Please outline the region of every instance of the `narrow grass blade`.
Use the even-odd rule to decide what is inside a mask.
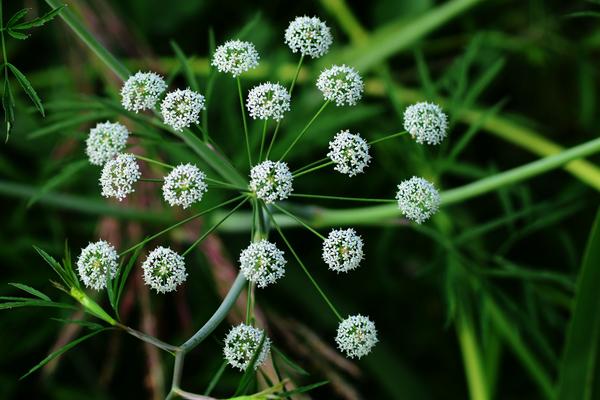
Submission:
[[[24,74],[19,71],[17,67],[10,63],[6,63],[6,64],[13,74],[25,92],[30,98],[32,102],[38,110],[42,116],[45,116],[45,112],[40,98]]]
[[[51,301],[51,300],[48,296],[41,292],[29,286],[23,284],[17,283],[10,283],[8,284],[26,292],[46,301]]]

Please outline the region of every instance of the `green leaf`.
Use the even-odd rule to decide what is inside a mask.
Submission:
[[[598,363],[600,359],[600,308],[600,252],[600,209],[599,209],[589,236],[576,287],[573,312],[568,326],[563,356],[560,368],[557,400],[587,400],[600,398],[600,369]]]
[[[34,19],[30,21],[21,23],[16,25],[13,25],[12,28],[22,30],[33,28],[40,27],[55,18],[62,10],[67,5],[63,5],[52,10],[40,17]]]
[[[72,177],[78,174],[86,167],[90,165],[88,160],[79,160],[72,163],[63,166],[58,174],[49,179],[41,186],[36,194],[30,198],[27,204],[28,209],[47,193],[51,190],[56,188],[68,181]]]
[[[77,126],[87,122],[112,117],[115,113],[104,111],[92,112],[75,116],[72,116],[67,119],[61,120],[51,124],[43,126],[43,127],[28,134],[28,138],[31,139],[38,138],[53,133],[66,130],[66,129]]]
[[[71,287],[71,280],[69,274],[64,270],[63,266],[47,253],[40,248],[34,245],[34,248],[38,253],[53,269],[56,273],[67,286]]]
[[[280,350],[274,346],[272,344],[271,348],[278,357],[279,358],[292,369],[300,374],[305,375],[310,375],[307,371],[295,363]]]
[[[30,9],[28,8],[24,8],[14,14],[8,21],[6,25],[6,28],[10,28],[20,20],[23,19]]]
[[[207,388],[204,393],[204,396],[209,396],[212,391],[215,387],[223,374],[228,364],[229,363],[225,360],[212,378]]]
[[[51,318],[51,320],[52,320],[66,324],[74,324],[79,325],[85,328],[91,329],[93,330],[102,329],[105,327],[102,325],[94,322],[83,320],[70,319],[56,318]]]
[[[14,99],[10,85],[9,81],[7,78],[4,82],[4,88],[2,98],[2,104],[5,116],[6,136],[6,141],[8,141],[13,123],[15,119],[14,112]]]
[[[10,63],[6,63],[6,64],[12,72],[23,89],[27,94],[30,98],[42,116],[46,116],[44,111],[43,106],[39,97],[24,74],[21,73],[14,65]]]
[[[24,40],[29,38],[31,34],[27,34],[15,31],[11,29],[7,29],[7,33],[12,37],[19,40]]]
[[[245,394],[247,390],[255,376],[255,368],[256,362],[260,353],[262,349],[267,335],[263,332],[261,336],[261,340],[254,353],[250,361],[247,366],[233,397]]]
[[[0,310],[27,307],[50,307],[74,310],[78,309],[74,305],[65,303],[61,303],[42,300],[29,299],[31,300],[15,301],[11,301],[3,303],[0,303]]]
[[[118,276],[118,286],[116,291],[115,302],[113,309],[118,314],[118,309],[120,302],[121,296],[125,287],[127,280],[128,276],[133,268],[138,257],[143,247],[141,246],[136,249],[134,253],[130,258],[126,266],[123,270],[119,269]]]
[[[51,301],[51,300],[48,296],[41,292],[29,286],[23,284],[17,283],[10,283],[8,284],[12,286],[22,290],[39,298],[47,301]]]
[[[329,381],[322,381],[316,383],[300,387],[297,388],[290,391],[283,392],[278,394],[279,398],[283,398],[288,397],[299,394],[308,392],[309,391],[325,385],[329,383]]]
[[[42,367],[55,358],[61,355],[82,342],[93,336],[110,328],[104,328],[95,331],[77,339],[72,341],[66,345],[59,349],[49,355],[39,363],[28,371],[27,373],[20,377],[20,379],[23,379]]]

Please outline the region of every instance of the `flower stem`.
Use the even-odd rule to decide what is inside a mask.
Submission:
[[[462,352],[465,371],[467,378],[471,400],[488,400],[489,398],[485,377],[487,377],[483,369],[480,348],[476,340],[472,323],[468,321],[466,316],[459,316],[456,325],[457,334]]]
[[[289,216],[295,220],[303,226],[323,240],[326,240],[326,238],[313,228],[305,222],[295,215],[282,207],[276,204],[274,204],[275,209],[276,208],[280,211]]]
[[[135,158],[139,159],[140,160],[145,161],[149,163],[155,164],[166,168],[172,169],[175,167],[174,166],[155,160],[148,158],[147,157],[135,154],[133,154]]]
[[[280,161],[284,159],[306,132],[330,102],[329,100],[326,100],[316,113],[297,136],[281,157]]]
[[[239,76],[236,79],[240,104],[243,123],[243,126],[248,157],[249,165],[252,166],[252,160],[251,156],[248,129],[245,111],[242,92],[241,86],[241,82]]]
[[[294,176],[300,172],[301,172],[316,165],[320,164],[330,159],[327,157],[321,159],[310,163],[292,172],[292,173]]]
[[[215,230],[240,207],[250,199],[246,195],[245,198],[236,206],[231,210],[220,220],[196,240],[186,251],[182,253],[183,258],[188,254],[201,242],[210,234]]]
[[[267,211],[275,228],[298,263],[303,271],[309,279],[312,284],[316,289],[325,302],[340,321],[344,320],[343,319],[328,297],[327,297],[314,278],[310,273],[293,248],[281,229],[277,224],[271,212]]]
[[[178,227],[201,216],[211,212],[217,209],[241,199],[245,196],[243,195],[238,196],[238,197],[228,200],[210,208],[200,212],[180,221],[157,233],[145,239],[141,242],[131,247],[119,254],[120,257],[134,250],[148,242]]]
[[[170,353],[176,353],[179,349],[178,347],[164,342],[152,336],[129,327],[119,323],[117,323],[117,327],[123,330],[129,334],[143,341],[153,345],[157,347]]]
[[[259,155],[258,163],[259,162],[261,162],[263,153],[265,140],[268,122],[268,119],[265,119],[263,126]]]
[[[407,131],[404,131],[396,133],[368,142],[370,143],[367,144],[371,145],[390,139],[397,137],[402,136],[408,133]]]
[[[320,165],[318,165],[313,167],[305,170],[304,171],[293,174],[293,177],[296,178],[305,174],[307,174],[323,168],[333,164],[333,161],[329,161],[325,163]]]
[[[325,195],[303,194],[297,194],[293,193],[289,196],[292,197],[313,198],[322,199],[327,199],[347,201],[366,202],[387,203],[391,203],[396,201],[393,199],[386,199],[366,198],[334,196]]]
[[[164,182],[164,180],[160,178],[140,178],[139,180],[143,182]]]

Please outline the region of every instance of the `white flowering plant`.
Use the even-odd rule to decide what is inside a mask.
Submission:
[[[164,227],[132,236],[129,247],[102,237],[87,237],[73,264],[68,246],[60,262],[39,247],[35,249],[60,278],[54,285],[71,297],[72,302],[59,302],[23,283],[14,286],[34,297],[4,297],[2,308],[37,306],[71,310],[80,307],[94,319],[92,331],[59,349],[24,375],[29,375],[69,349],[101,332],[122,331],[166,353],[173,365],[166,398],[207,399],[228,367],[241,373],[236,391],[227,395],[233,400],[293,398],[327,383],[323,381],[306,385],[292,373],[306,373],[278,348],[284,340],[268,322],[271,309],[259,307],[261,299],[274,293],[283,304],[287,295],[319,300],[331,328],[328,340],[320,347],[339,351],[328,356],[341,364],[362,362],[392,339],[369,314],[375,311],[357,301],[342,311],[317,275],[329,274],[342,286],[363,271],[372,271],[371,237],[365,225],[409,226],[415,231],[435,236],[436,230],[451,229],[442,208],[538,174],[600,148],[587,146],[541,164],[527,166],[446,191],[431,165],[418,168],[397,159],[384,198],[370,197],[366,181],[383,168],[378,148],[385,146],[409,146],[414,152],[437,152],[451,141],[452,115],[442,102],[415,101],[402,105],[402,120],[394,132],[384,134],[374,125],[352,126],[351,118],[342,119],[343,127],[319,126],[319,121],[330,112],[351,116],[365,99],[367,70],[350,58],[327,58],[335,40],[329,25],[319,17],[298,16],[282,31],[283,45],[297,61],[289,78],[267,77],[264,82],[251,82],[268,58],[268,50],[240,36],[225,40],[208,55],[209,80],[201,84],[190,68],[190,60],[174,45],[183,76],[152,70],[150,64],[133,73],[83,30],[73,13],[65,12],[63,17],[121,80],[117,100],[101,99],[96,102],[113,111],[114,119],[98,119],[82,141],[82,154],[97,172],[97,194],[105,198],[112,210],[128,214],[132,204],[151,205],[166,215]],[[194,332],[178,345],[161,340],[158,333],[133,329],[121,315],[122,302],[134,274],[139,274],[148,296],[158,303],[193,290],[193,282],[205,278],[200,271],[198,253],[210,256],[210,241],[219,229],[226,230],[234,226],[248,234],[242,246],[228,245],[238,270],[216,310],[202,309],[210,316],[203,322],[194,321]],[[211,335],[221,347],[222,363],[204,396],[184,389],[184,359]],[[216,104],[211,86],[217,79],[236,94],[235,114],[228,108],[226,121],[217,128],[208,122]],[[286,123],[295,112],[298,90],[311,91],[312,113],[295,118],[303,121],[299,126]],[[300,274],[311,290],[277,291],[290,274]],[[297,155],[303,143],[313,140],[319,150],[315,161],[299,163]],[[326,186],[306,181],[318,172],[332,175]],[[355,186],[365,193],[362,197],[337,195]],[[286,229],[299,226],[310,239],[300,239]],[[461,319],[457,324],[461,335],[471,334],[470,325]],[[305,262],[308,253],[320,255],[320,263]],[[346,202],[371,205],[347,209],[338,205]],[[239,302],[243,303],[241,318],[231,317]],[[272,311],[273,321],[283,321],[280,311]],[[454,248],[445,242],[445,250],[454,255]],[[284,363],[287,367],[283,374],[278,368]],[[305,87],[294,90],[301,80]],[[228,317],[230,327],[222,331]],[[330,209],[322,204],[337,204]]]

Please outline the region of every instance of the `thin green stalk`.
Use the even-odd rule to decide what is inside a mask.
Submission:
[[[211,212],[217,209],[239,200],[245,196],[243,195],[238,196],[238,197],[228,200],[210,208],[193,215],[178,222],[155,234],[147,238],[143,241],[131,247],[124,251],[119,254],[120,257],[134,250],[148,242],[155,239],[160,236],[176,228],[201,216]]]
[[[160,340],[152,336],[142,332],[136,330],[127,326],[117,323],[116,326],[131,335],[139,339],[152,345],[168,352],[172,354],[177,352],[179,349],[178,347],[167,343]]]
[[[155,183],[160,182],[160,183],[164,182],[164,180],[160,178],[140,178],[139,181],[144,182],[153,182]]]
[[[183,258],[188,254],[201,242],[210,234],[216,229],[239,208],[248,201],[249,197],[246,197],[236,206],[231,210],[220,220],[195,241],[186,251],[182,253]]]
[[[330,102],[329,100],[326,100],[316,113],[297,136],[281,157],[280,161],[284,159],[302,137],[314,122],[317,118]]]
[[[383,199],[350,197],[334,196],[324,195],[306,194],[302,194],[292,193],[289,197],[313,198],[322,199],[327,199],[347,201],[366,202],[387,203],[396,202],[392,199]]]
[[[289,216],[295,220],[307,229],[316,235],[322,240],[326,240],[326,238],[313,228],[301,219],[292,213],[280,206],[274,203],[273,206],[283,213]]]
[[[340,321],[344,320],[343,319],[328,297],[327,297],[314,278],[305,266],[289,242],[281,229],[277,224],[271,212],[267,211],[275,228],[298,263],[305,274],[316,289],[325,302]]]
[[[246,314],[246,318],[245,320],[247,325],[251,325],[252,313],[252,307],[253,309],[252,302],[252,293],[253,283],[249,281],[248,283],[247,290],[247,295]]]
[[[298,177],[318,170],[326,167],[333,164],[333,161],[329,161],[325,163],[305,170],[304,171],[293,174],[293,178],[297,178]]]
[[[477,342],[472,323],[466,319],[466,316],[457,317],[456,328],[463,358],[464,366],[468,384],[470,396],[471,400],[488,400],[489,396],[485,377],[486,375],[483,366],[480,348]]]
[[[404,131],[396,133],[368,142],[370,143],[367,144],[371,145],[387,140],[397,137],[402,136],[408,133],[407,131]]]
[[[135,158],[136,158],[140,160],[145,161],[149,163],[155,164],[163,167],[171,169],[175,168],[174,166],[152,159],[137,154],[133,154]]]
[[[213,183],[218,185],[230,187],[232,189],[233,189],[241,191],[247,191],[248,189],[243,187],[237,186],[237,185],[225,182],[215,179],[207,177],[205,177],[205,180],[210,183]]]
[[[195,347],[200,343],[214,331],[234,305],[239,295],[245,286],[246,280],[243,274],[239,273],[232,286],[220,305],[211,317],[193,336],[180,346],[181,352],[186,353]]]
[[[240,79],[239,75],[236,79],[241,111],[246,145],[249,164],[252,167],[252,160],[251,155],[249,138],[247,122],[246,117],[244,104]]]
[[[288,91],[291,98],[291,96],[301,68],[304,58],[304,54],[302,54],[296,67],[296,69],[292,79],[290,87]],[[281,122],[280,119],[277,123],[269,145],[266,154],[265,159],[269,160],[268,159],[278,133]]]
[[[296,174],[314,166],[320,164],[330,159],[327,157],[321,159],[310,163],[300,168],[299,168],[292,172],[293,175],[297,175]]]
[[[267,130],[268,120],[269,119],[265,119],[263,126],[263,128],[261,138],[261,142],[260,146],[259,157],[258,161],[261,162],[264,148],[265,139]]]

